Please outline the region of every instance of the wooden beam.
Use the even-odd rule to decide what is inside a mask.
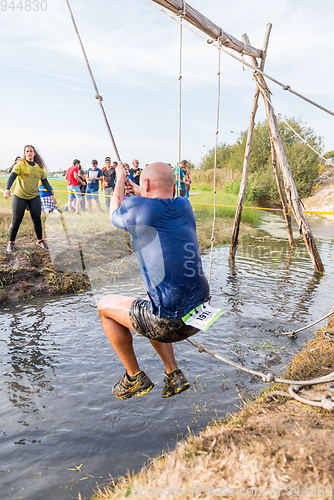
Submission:
[[[225,32],[218,26],[211,21],[194,8],[187,4],[185,4],[185,12],[184,19],[208,35],[213,39],[216,40],[220,39],[222,45],[229,48],[252,57],[258,58],[262,58],[262,50],[257,49],[248,44],[246,44]],[[176,14],[179,14],[183,12],[183,0],[151,0]]]
[[[259,87],[256,85],[255,93],[252,107],[245,151],[242,176],[239,192],[236,211],[232,231],[231,243],[228,257],[229,261],[234,261],[237,248],[239,231],[243,207],[248,181],[249,160],[252,149],[252,143],[255,121],[255,117],[258,106],[258,100],[260,93]],[[263,50],[263,56],[261,60],[261,69],[264,70],[265,59],[272,25],[268,22],[266,29]],[[241,35],[244,42],[248,41],[247,35]]]

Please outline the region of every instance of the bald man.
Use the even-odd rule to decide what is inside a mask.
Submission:
[[[131,181],[126,181],[126,174],[121,162],[116,168],[117,180],[110,208],[111,220],[116,227],[127,230],[130,234],[141,271],[148,297],[142,299],[116,295],[108,295],[99,301],[98,310],[105,333],[122,362],[126,371],[113,387],[113,394],[120,399],[127,399],[133,396],[143,396],[155,386],[146,374],[140,369],[132,344],[131,329],[148,338],[165,365],[165,378],[162,397],[169,397],[189,389],[190,385],[176,363],[172,343],[183,340],[199,331],[195,328],[187,325],[181,320],[186,314],[209,298],[209,286],[202,269],[202,264],[196,232],[195,217],[188,199],[180,197],[173,199],[174,176],[171,167],[164,163],[158,162],[147,166],[141,175],[139,187]],[[134,195],[124,200],[124,184],[130,182]]]
[[[140,176],[142,172],[142,169],[139,168],[139,161],[136,159],[135,158],[132,162],[132,168],[128,171],[134,176],[135,182],[138,185],[140,185]]]

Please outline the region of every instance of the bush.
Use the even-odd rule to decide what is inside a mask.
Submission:
[[[266,203],[279,204],[280,200],[274,176],[272,170],[271,147],[269,133],[266,121],[258,123],[255,127],[249,166],[249,172],[248,185],[246,193],[248,198],[258,203]],[[293,175],[299,195],[305,197],[311,194],[313,184],[319,174],[319,157],[304,144],[283,121],[279,119],[279,128],[289,165]],[[217,152],[217,166],[219,171],[226,172],[220,176],[224,192],[238,194],[241,180],[247,136],[247,131],[243,131],[235,145],[221,144]],[[305,140],[315,149],[320,152],[322,151],[322,140],[311,128],[307,127],[299,120],[293,118],[286,120],[296,131]],[[213,166],[214,148],[202,160],[200,167],[210,173],[209,166]]]

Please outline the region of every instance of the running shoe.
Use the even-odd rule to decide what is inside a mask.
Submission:
[[[162,392],[162,397],[165,398],[173,396],[182,392],[189,389],[190,385],[187,380],[184,374],[180,369],[177,369],[168,374],[165,375],[164,388]]]
[[[43,241],[45,240],[43,240],[38,241],[37,239],[36,243],[37,245],[46,250],[48,250],[48,245]]]
[[[16,247],[14,242],[9,242],[7,248],[7,252],[14,252],[16,251]]]
[[[148,393],[154,386],[154,385],[147,375],[141,370],[135,377],[130,377],[135,380],[131,380],[127,373],[123,374],[116,384],[114,385],[112,390],[114,395],[119,399],[123,400],[129,398],[133,396],[137,397],[142,396]]]

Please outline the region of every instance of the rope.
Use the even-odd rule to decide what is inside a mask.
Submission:
[[[279,211],[283,212],[283,209],[279,208],[258,207],[255,207],[245,206],[242,208],[247,209],[259,210],[272,211]],[[334,215],[334,212],[323,211],[309,210],[304,210],[304,213],[312,214],[327,215]],[[201,203],[191,202],[192,206],[193,205],[214,206],[214,204],[206,203]],[[219,207],[236,208],[236,206],[232,205],[216,204],[217,207]],[[288,215],[291,211],[290,209],[289,212],[285,215]]]
[[[113,195],[102,194],[98,194],[94,192],[95,193],[91,193],[81,192],[83,193],[79,193],[83,196],[89,195],[94,196],[103,197],[107,197],[112,198]],[[64,190],[54,190],[54,193],[64,193],[69,194],[69,192]],[[43,188],[43,191],[47,191],[46,189],[44,190]]]
[[[331,398],[328,394],[324,394],[319,402],[301,397],[292,389],[294,388],[289,387],[288,391],[290,396],[291,396],[298,401],[305,404],[317,407],[321,407],[330,411],[334,411],[334,404]]]
[[[219,129],[220,107],[221,83],[221,53],[222,52],[218,51],[218,87],[217,110],[217,121],[215,145],[214,162],[214,192],[213,190],[214,198],[214,208],[211,238],[210,260],[209,265],[209,273],[208,280],[209,286],[211,282],[212,264],[213,253],[214,237],[216,216],[216,180],[217,158],[218,141]]]
[[[329,313],[320,319],[304,327],[297,330],[294,330],[290,332],[283,332],[275,331],[275,333],[279,333],[282,335],[283,335],[291,337],[296,337],[297,333],[299,333],[299,332],[307,329],[322,321],[327,318],[333,314],[334,314],[334,307]]]
[[[274,211],[278,211],[282,212],[284,211],[280,208],[258,207],[255,207],[245,206],[242,208],[246,209],[257,210]],[[325,215],[330,215],[334,216],[334,212],[323,211],[309,210],[304,210],[304,213],[312,214]],[[191,202],[191,206],[192,205],[214,206],[214,204],[208,203],[203,203]],[[216,204],[216,207],[235,208],[237,207],[234,205]],[[54,190],[54,193],[64,193],[68,194],[68,191],[60,190]],[[101,197],[103,196],[108,197],[112,197],[112,195],[100,194],[94,194],[94,196],[98,196]],[[87,193],[82,193],[80,194],[84,195]],[[5,192],[4,191],[0,189],[1,192]],[[290,213],[291,211],[287,212]],[[13,194],[12,192],[11,195]]]
[[[278,377],[273,377],[273,381],[277,383],[282,383],[295,385],[302,386],[309,386],[317,384],[321,384],[329,382],[333,382],[334,374],[334,372],[331,373],[325,376],[309,380],[291,380]]]
[[[291,397],[302,403],[310,406],[321,407],[328,410],[332,412],[334,411],[334,403],[329,394],[325,394],[321,396],[315,396],[311,399],[307,399],[300,396],[296,394],[295,390],[291,387],[287,390],[290,392],[278,391],[271,391],[270,393],[266,394],[266,398],[268,398],[276,395],[286,397]]]
[[[98,99],[99,104],[106,124],[112,143],[118,161],[120,161],[120,157],[118,151],[111,129],[102,103],[103,97],[99,93],[92,71],[85,51],[78,29],[68,0],[66,0],[67,5],[70,13],[74,28],[78,37],[79,42],[84,56],[89,73],[96,93],[95,98]]]
[[[3,194],[5,191],[1,189],[0,190]],[[14,195],[12,194],[14,193],[10,193],[10,196]]]
[[[302,137],[288,122],[276,108],[271,101],[267,96],[265,91],[260,84],[255,78],[253,74],[253,78],[261,93],[266,100],[276,113],[293,133],[307,146],[323,160],[324,160],[326,164],[326,158],[319,152],[312,147],[307,141],[307,140]]]
[[[259,210],[279,211],[284,211],[280,208],[275,208],[257,207],[252,207],[246,206],[243,208]],[[191,202],[192,205],[215,206],[211,203],[204,203]],[[220,204],[216,204],[216,207],[223,207],[232,208],[236,208],[236,206],[234,205],[228,205]]]
[[[181,174],[181,153],[182,131],[182,63],[183,41],[183,19],[186,13],[186,5],[185,0],[183,0],[183,9],[179,12],[180,20],[181,18],[180,25],[180,33],[179,37],[180,41],[179,48],[179,106],[178,142],[178,163],[179,167],[178,182],[177,195],[180,196]]]
[[[181,175],[181,142],[182,136],[181,138],[182,132],[182,63],[183,41],[183,20],[185,13],[185,0],[183,0],[183,10],[179,13],[181,21],[180,24],[180,29],[179,60],[179,122],[178,127],[179,125],[178,142],[178,155],[179,173],[178,175],[179,179],[177,193],[178,197],[180,195]]]
[[[242,366],[237,364],[230,360],[226,358],[216,354],[213,352],[205,348],[201,343],[197,343],[188,337],[186,340],[192,345],[198,349],[200,353],[204,352],[210,355],[215,358],[233,366],[236,368],[246,372],[250,374],[255,375],[263,379],[264,382],[268,381],[265,374],[262,373]]]
[[[291,89],[290,85],[285,84],[272,77],[259,69],[257,69],[257,72],[283,88],[283,90],[290,92],[300,98],[324,111],[330,115],[334,116],[334,112],[333,112],[313,101],[309,99],[303,95]],[[247,66],[254,70],[253,66],[230,52],[225,48],[214,43],[215,42],[211,39],[208,40],[205,36],[198,32],[194,30],[188,25],[184,24],[187,29],[206,41],[210,44],[218,48],[223,51],[230,56]],[[150,0],[147,0],[149,3],[165,14],[176,22],[181,22],[171,14]]]
[[[270,382],[290,384],[295,385],[302,386],[320,384],[334,381],[334,372],[331,373],[325,376],[309,380],[291,380],[278,377],[274,374],[271,373],[265,374],[262,372],[254,370],[244,367],[240,365],[205,348],[201,343],[197,343],[188,337],[186,340],[195,347],[200,351],[198,352],[204,352],[219,360],[220,360],[238,369],[261,378],[263,382]]]
[[[324,334],[325,339],[331,342],[334,342],[334,332],[328,330],[324,330],[326,331],[323,331],[323,336]]]

